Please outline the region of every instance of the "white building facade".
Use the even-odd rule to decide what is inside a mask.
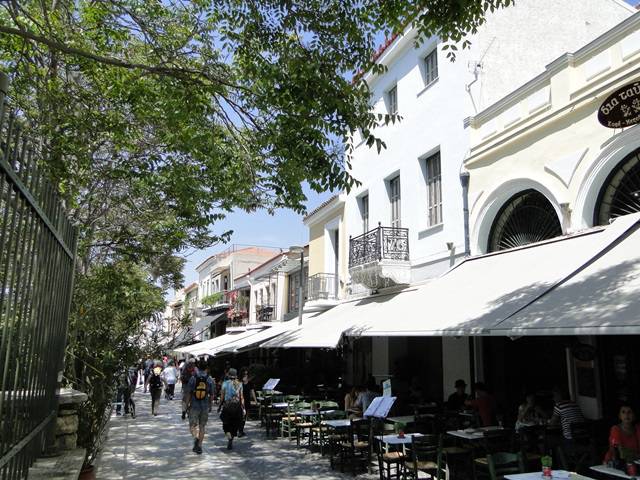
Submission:
[[[463,192],[460,177],[463,160],[469,156],[470,134],[464,120],[480,111],[535,75],[545,65],[563,53],[579,48],[632,14],[634,10],[622,1],[614,0],[524,0],[511,7],[488,14],[487,21],[476,34],[469,37],[473,47],[458,52],[456,62],[448,61],[442,43],[435,37],[428,39],[418,48],[414,48],[414,31],[409,29],[382,53],[378,61],[389,68],[385,74],[364,76],[371,89],[373,112],[383,114],[397,113],[403,119],[399,122],[379,127],[375,132],[388,146],[379,154],[356,137],[351,174],[363,184],[348,193],[345,200],[346,230],[351,239],[351,282],[366,284],[370,289],[413,283],[439,275],[465,253],[465,234],[463,208]],[[370,253],[370,245],[378,241],[378,259],[361,258],[363,249]],[[379,226],[382,230],[365,238],[359,237]],[[385,248],[391,252],[386,259]]]

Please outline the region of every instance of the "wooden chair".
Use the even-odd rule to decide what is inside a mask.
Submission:
[[[523,455],[523,459],[527,470],[537,470],[540,465],[540,460],[542,455],[545,451],[546,439],[546,429],[544,425],[535,425],[522,427],[517,433],[517,442],[519,446],[519,450]]]
[[[292,401],[289,401],[287,409],[280,421],[280,435],[284,438],[288,438],[291,440],[296,431],[295,424],[299,421],[299,417],[297,415],[298,406]]]
[[[375,442],[375,447],[374,449],[377,459],[379,475],[381,480],[386,480],[395,478],[397,479],[401,478],[402,472],[402,464],[407,458],[403,449],[390,450],[380,439],[379,441]],[[383,423],[378,431],[374,432],[377,435],[395,434],[395,430],[394,425],[389,423]]]
[[[311,430],[311,437],[310,442],[312,447],[318,447],[322,456],[323,456],[329,447],[330,441],[330,435],[336,435],[331,429],[327,428],[323,421],[327,420],[344,419],[348,416],[345,411],[335,410],[328,413],[323,413],[321,410],[319,421]]]
[[[438,480],[444,479],[446,474],[442,458],[442,436],[437,434],[428,434],[421,436],[414,436],[410,445],[407,449],[407,455],[408,459],[403,463],[403,474],[404,478],[417,480],[421,472],[428,474],[432,480]]]
[[[507,429],[501,429],[499,430],[488,430],[483,433],[483,438],[482,447],[485,453],[484,456],[474,458],[473,464],[474,476],[476,478],[490,476],[488,461],[488,454],[511,453],[515,450],[514,443],[514,434],[513,430]]]
[[[516,453],[500,452],[500,453],[487,454],[487,461],[490,480],[498,480],[503,479],[505,475],[525,472],[524,462],[521,452]]]
[[[352,419],[348,432],[348,439],[340,444],[342,472],[346,466],[354,476],[361,470],[367,468],[371,459],[371,441],[370,437],[371,429],[371,423],[370,419]]]

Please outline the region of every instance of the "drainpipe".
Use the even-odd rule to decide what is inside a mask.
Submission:
[[[463,211],[464,233],[464,256],[467,257],[470,255],[470,246],[469,223],[469,214],[468,193],[469,179],[470,175],[468,171],[465,170],[460,173],[460,181],[462,186],[463,202]]]

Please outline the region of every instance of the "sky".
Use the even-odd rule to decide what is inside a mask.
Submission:
[[[303,225],[303,216],[287,209],[279,209],[273,216],[264,211],[249,213],[238,211],[229,214],[225,220],[217,223],[212,227],[213,233],[222,233],[228,230],[234,230],[230,243],[215,246],[205,250],[184,252],[187,262],[184,270],[185,286],[197,281],[198,277],[195,268],[210,256],[222,251],[235,244],[287,248],[294,245],[305,245],[308,241],[308,228]],[[305,186],[304,191],[308,199],[306,205],[309,212],[333,195],[330,191],[319,194]],[[170,291],[169,298],[174,294]]]
[[[229,214],[225,220],[217,223],[212,228],[215,233],[222,233],[228,230],[234,230],[231,240],[228,244],[221,244],[205,250],[185,252],[187,263],[184,270],[185,286],[197,281],[198,277],[195,268],[207,258],[233,245],[253,245],[286,248],[293,245],[305,245],[308,241],[308,228],[303,225],[302,216],[290,210],[280,209],[273,216],[264,211],[249,213],[239,211]],[[308,199],[306,205],[309,212],[330,197],[334,193],[328,192],[320,194],[313,191],[308,186],[303,189]],[[625,0],[632,5],[640,4],[640,0]],[[382,36],[378,40],[380,44],[384,40]],[[169,292],[169,298],[173,297],[173,292]]]

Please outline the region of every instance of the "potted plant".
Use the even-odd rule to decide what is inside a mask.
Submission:
[[[395,425],[396,433],[398,434],[398,438],[404,438],[405,435],[406,423],[402,422],[396,422]]]
[[[541,457],[542,473],[543,477],[551,477],[552,475],[552,458],[550,455],[546,455]]]

